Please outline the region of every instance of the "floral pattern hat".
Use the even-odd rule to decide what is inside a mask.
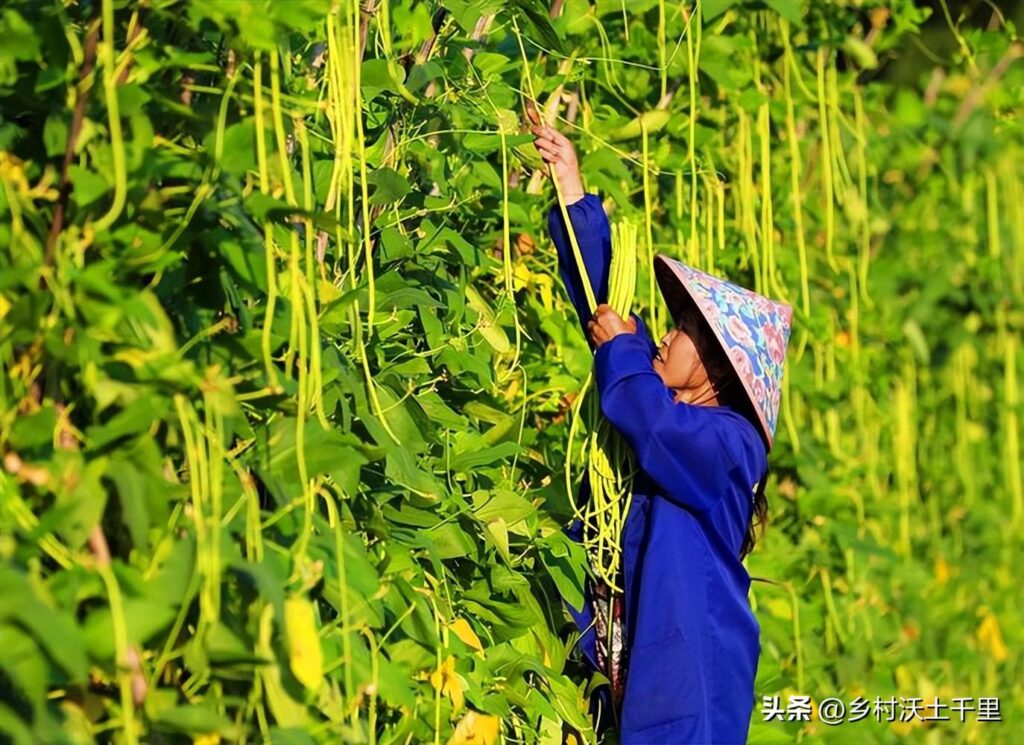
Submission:
[[[791,330],[792,308],[732,283],[700,271],[666,255],[659,255],[655,261],[655,273],[663,296],[674,318],[687,304],[694,304],[713,332],[741,382],[756,415],[768,452],[772,449],[779,411],[782,379],[787,347]]]

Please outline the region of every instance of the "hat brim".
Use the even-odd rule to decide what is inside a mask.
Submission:
[[[768,453],[772,450],[774,438],[763,413],[756,404],[756,400],[749,381],[741,375],[730,355],[726,352],[727,346],[717,324],[712,321],[712,315],[717,315],[717,309],[703,305],[688,284],[687,277],[673,265],[677,260],[660,253],[654,260],[655,277],[662,295],[675,323],[683,312],[692,308],[698,310],[698,315],[704,322],[705,328],[711,331],[718,344],[719,349],[729,362],[730,367],[743,387],[746,397],[746,404],[748,419],[752,413]]]

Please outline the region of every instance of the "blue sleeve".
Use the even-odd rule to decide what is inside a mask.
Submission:
[[[602,411],[633,449],[640,467],[658,484],[669,499],[693,510],[710,512],[716,505],[723,481],[738,476],[731,471],[740,467],[746,480],[749,473],[762,474],[766,458],[763,446],[752,438],[757,436],[753,427],[745,428],[727,413],[674,400],[673,394],[653,369],[650,341],[639,334],[620,334],[601,346],[596,353],[595,370]]]
[[[595,298],[598,304],[607,302],[610,264],[612,251],[610,225],[599,196],[588,193],[579,201],[567,207],[587,273],[595,290]],[[556,249],[560,276],[576,311],[584,336],[592,347],[587,331],[586,325],[594,314],[588,306],[582,278],[578,268],[560,208],[556,203],[549,213],[549,231]],[[637,321],[638,336],[647,340],[652,358],[657,348],[639,315],[634,313],[630,315]]]
[[[581,200],[566,206],[598,305],[607,301],[608,291],[608,279],[611,257],[611,235],[610,226],[599,196],[587,193]],[[559,272],[578,317],[585,336],[587,323],[593,315],[593,310],[588,305],[582,277],[578,269],[560,207],[557,203],[551,209],[548,220],[550,233],[557,252]]]

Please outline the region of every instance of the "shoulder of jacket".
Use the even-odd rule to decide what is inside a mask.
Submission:
[[[730,457],[733,461],[733,465],[745,465],[750,471],[755,485],[767,464],[767,456],[762,439],[753,423],[745,416],[728,407],[716,407],[721,414],[722,422],[727,423],[728,436],[731,441],[727,443]],[[741,452],[737,452],[737,448],[741,448]]]

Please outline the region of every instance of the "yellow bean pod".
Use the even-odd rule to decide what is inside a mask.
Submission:
[[[569,461],[566,474],[571,473],[572,442],[582,423],[587,433],[582,449],[591,495],[586,504],[577,506],[576,515],[583,523],[583,543],[595,575],[617,593],[622,592],[620,574],[622,550],[621,543],[622,531],[631,500],[633,477],[635,470],[631,450],[615,429],[601,414],[597,395],[591,395],[582,400],[590,388],[590,377],[574,406],[574,419],[570,431]],[[612,257],[609,272],[608,304],[623,317],[628,317],[636,290],[637,271],[638,229],[635,224],[623,221],[612,225]]]

